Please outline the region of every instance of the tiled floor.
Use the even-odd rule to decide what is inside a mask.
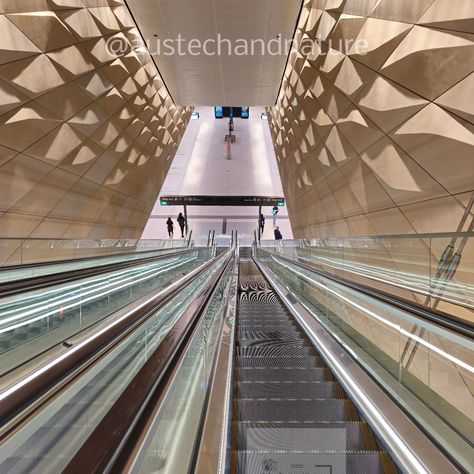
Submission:
[[[190,122],[164,184],[160,195],[261,195],[283,196],[282,188],[267,122],[260,119],[263,108],[251,107],[249,120],[236,119],[234,132],[238,139],[232,149],[232,158],[228,160],[226,147],[224,140],[228,125],[228,119],[218,120],[214,119],[214,110],[210,107],[197,108],[201,119]],[[217,234],[230,235],[232,230],[238,230],[240,236],[253,237],[253,231],[257,228],[258,208],[248,207],[198,207],[188,207],[188,221],[194,236],[207,235],[208,230],[215,230]],[[158,201],[154,208],[143,234],[143,238],[165,238],[167,234],[165,222],[169,216],[174,220],[182,209],[174,206],[162,207]],[[280,208],[278,224],[284,238],[293,238],[286,208]],[[268,239],[273,238],[271,208],[264,208],[263,212],[267,219],[263,238]],[[175,221],[175,239],[181,236]]]

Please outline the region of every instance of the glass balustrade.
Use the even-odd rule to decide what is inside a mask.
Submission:
[[[182,473],[191,472],[194,450],[199,439],[200,427],[206,406],[207,392],[211,379],[214,359],[219,342],[219,334],[227,308],[227,303],[232,284],[231,275],[233,268],[228,266],[210,303],[196,330],[193,338],[163,402],[156,414],[146,439],[142,445],[130,472],[137,473],[164,472]]]
[[[389,236],[385,237],[336,238],[284,241],[277,243],[273,241],[261,241],[261,248],[276,252],[290,259],[312,266],[316,269],[378,289],[427,307],[445,312],[457,318],[474,323],[474,232],[463,233]]]
[[[0,355],[2,362],[0,370],[0,376],[38,355],[100,321],[126,305],[155,290],[166,287],[210,258],[210,250],[202,248],[144,264],[138,264],[131,267],[46,288],[0,299]]]

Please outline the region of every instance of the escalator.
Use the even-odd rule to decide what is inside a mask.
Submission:
[[[296,279],[283,287],[269,270],[272,260],[254,260],[248,248],[232,248],[220,256],[210,259],[153,296],[114,313],[110,321],[93,327],[87,338],[72,337],[70,347],[60,346],[59,356],[45,368],[39,367],[37,379],[21,378],[13,390],[8,383],[0,390],[1,414],[8,423],[0,424],[0,473],[55,472],[208,473],[291,474],[433,472],[459,472],[428,438],[408,420],[392,400],[382,400],[375,382],[362,379],[357,364],[341,366],[340,361],[351,359],[332,336],[333,331],[323,331],[336,347],[338,359],[331,355],[331,345],[313,326],[309,331],[297,302],[299,290],[314,295]],[[391,432],[383,431],[374,416],[375,406]],[[359,392],[354,392],[343,372],[347,366]],[[408,451],[396,440],[399,432],[412,451]]]
[[[353,403],[347,396],[312,344],[266,281],[249,255],[241,252],[240,269],[240,285],[235,354],[234,405],[232,431],[232,471],[239,473],[260,473],[264,472],[287,473],[300,472],[323,473],[329,472],[374,473],[390,473],[397,472],[395,465],[388,454],[381,446]]]

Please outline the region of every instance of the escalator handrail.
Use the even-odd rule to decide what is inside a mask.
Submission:
[[[50,265],[56,265],[69,264],[78,262],[82,262],[90,260],[94,262],[113,257],[119,257],[131,255],[137,255],[155,252],[179,250],[184,250],[187,246],[179,246],[181,247],[169,248],[163,248],[149,249],[138,251],[131,251],[127,252],[103,255],[64,259],[29,263],[6,266],[0,266],[0,272],[4,271],[17,270],[32,268],[46,267]],[[132,246],[124,248],[133,248]]]
[[[92,277],[110,272],[142,265],[144,264],[188,254],[196,251],[196,249],[185,249],[174,252],[170,252],[154,256],[103,265],[84,268],[57,273],[37,276],[19,280],[0,283],[0,298],[40,289],[51,286],[69,282],[88,277]]]
[[[29,372],[28,366],[22,367],[6,376],[2,385],[6,388],[0,393],[0,419],[4,420],[4,425],[0,433],[0,441],[9,435],[21,421],[22,416],[18,416],[23,411],[29,416],[27,407],[44,403],[43,398],[47,399],[51,397],[50,390],[57,392],[62,388],[58,380],[65,380],[68,374],[78,371],[83,367],[89,366],[88,361],[103,353],[108,351],[130,333],[143,323],[150,313],[155,312],[196,279],[212,265],[216,262],[216,259],[210,259],[198,267],[160,291],[142,297],[139,304],[133,303],[118,311],[99,323],[80,333],[68,341],[68,345],[56,346],[40,356],[40,363],[36,358],[29,363],[33,369]],[[18,377],[18,373],[27,375]]]
[[[201,291],[163,340],[155,352],[151,354],[146,362],[128,385],[69,463],[64,471],[69,472],[75,470],[80,466],[81,472],[109,472],[122,453],[121,452],[133,430],[146,410],[147,404],[153,394],[163,388],[166,384],[166,376],[171,374],[179,363],[182,354],[193,331],[201,317],[220,280],[232,258],[233,252],[229,250],[228,254],[223,254],[217,259],[223,259],[220,269],[212,276]]]
[[[205,410],[201,423],[201,431],[196,443],[192,464],[194,474],[213,472],[223,474],[228,466],[231,440],[231,422],[233,414],[232,399],[232,388],[233,380],[232,376],[235,366],[234,354],[236,331],[235,319],[237,310],[239,270],[239,259],[237,255],[231,277],[233,281],[226,303],[226,311],[218,338],[218,346],[213,363],[210,381],[207,388]],[[215,429],[217,419],[222,423],[219,433]],[[214,450],[210,451],[212,445]]]
[[[474,325],[466,321],[449,314],[436,309],[432,309],[398,296],[394,296],[389,293],[382,290],[372,288],[363,284],[355,282],[343,277],[334,275],[304,263],[290,259],[280,254],[261,249],[260,250],[270,255],[308,271],[350,288],[377,300],[395,307],[411,314],[428,322],[442,327],[463,336],[474,338]]]

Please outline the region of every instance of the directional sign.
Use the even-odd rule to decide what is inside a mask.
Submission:
[[[194,205],[207,206],[275,206],[283,207],[285,204],[285,200],[283,197],[265,196],[211,196],[198,195],[194,196],[160,196],[160,204],[163,206],[179,205],[184,206]]]

